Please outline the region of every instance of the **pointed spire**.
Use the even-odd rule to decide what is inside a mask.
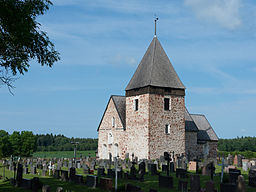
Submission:
[[[171,63],[169,59],[157,38],[158,37],[154,37],[151,43],[141,61],[137,69],[125,90],[127,91],[130,90],[144,87],[149,86],[168,88],[185,89],[184,85],[183,84],[179,78]]]

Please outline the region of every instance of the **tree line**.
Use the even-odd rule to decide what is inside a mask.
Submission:
[[[238,138],[230,139],[219,139],[218,144],[218,150],[221,151],[225,151],[230,152],[239,151],[243,152],[247,151],[256,152],[256,137],[236,137]]]
[[[0,130],[0,158],[13,156],[28,157],[32,155],[36,151],[70,151],[74,150],[74,144],[71,143],[77,143],[77,150],[79,151],[96,150],[97,148],[98,140],[90,138],[68,138],[63,135],[43,134],[38,134],[34,135],[32,131],[20,131],[22,132],[15,131],[11,134],[3,130]]]
[[[63,136],[65,135],[61,135],[45,134],[47,135],[39,134],[41,135],[36,135],[37,137],[37,151],[69,151],[74,150],[74,144],[71,143],[78,143],[77,146],[77,150],[79,151],[96,150],[98,145],[98,139],[88,138],[70,138]]]

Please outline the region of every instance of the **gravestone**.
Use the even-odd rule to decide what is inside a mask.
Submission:
[[[98,168],[97,170],[97,174],[100,178],[100,176],[105,176],[105,170],[102,166],[101,168]]]
[[[43,185],[42,190],[42,192],[50,192],[50,186],[48,185]]]
[[[190,188],[191,192],[196,192],[200,191],[201,187],[200,186],[200,175],[196,174],[195,175],[191,175],[190,178]]]
[[[25,174],[29,174],[29,170],[28,167],[25,167]]]
[[[83,175],[75,175],[75,183],[78,184],[83,184],[84,182],[84,180]]]
[[[225,183],[221,183],[220,186],[220,192],[236,192],[236,185],[235,184]]]
[[[164,159],[166,160],[167,164],[167,168],[166,171],[168,177],[169,175],[169,173],[170,169],[169,171],[170,167],[170,156],[168,152],[164,152]]]
[[[250,170],[249,173],[249,184],[247,185],[254,187],[256,187],[256,170]]]
[[[233,155],[229,154],[227,158],[228,164],[229,165],[233,165]]]
[[[76,172],[76,169],[73,167],[72,166],[69,170],[69,179],[71,182],[75,182],[76,177],[75,179]]]
[[[172,189],[173,187],[173,178],[170,176],[165,176],[159,175],[159,187],[164,188]]]
[[[145,174],[146,172],[146,167],[145,162],[141,162],[139,165],[139,172],[140,170],[142,174]]]
[[[90,172],[89,166],[86,164],[84,164],[83,167],[83,173],[85,174],[89,174]]]
[[[244,178],[242,175],[240,175],[238,176],[237,187],[237,192],[246,192],[246,186]]]
[[[17,171],[16,180],[16,184],[19,188],[20,187],[22,182],[23,176],[23,165],[19,163],[18,164]]]
[[[189,162],[189,166],[188,170],[191,171],[196,171],[196,166],[197,162],[195,161],[191,161]]]
[[[56,192],[64,192],[63,188],[61,187],[57,187]]]
[[[149,168],[149,171],[151,175],[157,175],[158,174],[157,171],[157,165],[155,164],[148,164]]]
[[[206,184],[206,192],[215,192],[214,182],[211,180],[212,181],[208,181]]]
[[[61,180],[64,181],[68,181],[68,171],[62,170],[61,171]]]
[[[127,183],[129,184],[126,184],[125,189],[126,192],[141,192],[141,188],[139,186],[135,186],[131,184]]]
[[[137,179],[136,175],[137,173],[137,169],[136,171],[135,164],[137,163],[133,162],[132,163],[132,167],[130,169],[130,179]]]
[[[46,176],[47,172],[48,171],[43,169],[42,172],[42,176]]]
[[[187,176],[187,171],[186,170],[181,168],[177,168],[176,171],[176,177],[179,178],[186,178]]]
[[[31,166],[31,174],[36,174],[37,173],[36,166]]]
[[[179,180],[178,185],[178,191],[184,192],[188,192],[188,182],[187,181]]]
[[[54,171],[53,175],[55,179],[59,179],[60,177],[60,170],[54,170]]]
[[[87,187],[89,187],[96,188],[98,184],[98,177],[93,175],[87,175],[86,179],[86,183]]]
[[[104,190],[112,190],[112,182],[113,184],[112,179],[108,178],[100,178],[100,188],[102,188]]]
[[[244,171],[248,171],[249,165],[248,167],[249,160],[247,159],[242,159],[242,168]]]
[[[229,169],[229,175],[230,183],[236,184],[237,182],[238,176],[241,175],[241,171],[236,169]]]
[[[41,189],[41,184],[38,177],[33,177],[35,178],[31,179],[31,187],[33,192],[35,192],[39,191],[40,187]]]

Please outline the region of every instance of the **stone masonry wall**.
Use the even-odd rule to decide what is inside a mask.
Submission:
[[[149,151],[148,153],[149,159],[155,159],[160,157],[160,155],[163,155],[165,151],[173,151],[177,154],[185,153],[185,116],[184,118],[185,111],[184,96],[166,96],[154,94],[150,94],[149,97],[150,106],[149,111],[149,116],[150,120],[149,125]],[[164,111],[164,98],[166,97],[170,98],[170,102],[171,106],[169,111]],[[165,127],[166,123],[170,125],[170,134],[165,134]]]
[[[126,147],[130,157],[131,158],[132,153],[140,159],[147,159],[148,157],[148,139],[149,111],[149,94],[142,94],[142,95],[126,97],[126,132],[127,136],[125,139]],[[138,109],[136,112],[135,109],[135,99],[138,99]]]
[[[209,148],[209,153],[208,157],[211,158],[217,158],[217,148],[218,142],[213,142],[215,141],[209,142],[211,141],[208,142]]]
[[[113,157],[115,156],[116,152],[118,149],[118,153],[121,158],[124,158],[125,152],[124,139],[126,135],[122,124],[114,104],[113,100],[111,99],[108,104],[107,109],[100,125],[98,133],[98,154],[100,159],[108,159],[109,157],[109,153],[111,153]],[[112,126],[112,117],[116,118],[115,119],[115,127]],[[111,140],[110,134],[112,135],[112,139]],[[118,147],[114,145],[117,143]]]
[[[186,155],[190,154],[190,159],[192,159],[196,158],[198,154],[197,149],[197,132],[187,132],[185,133],[186,137]]]

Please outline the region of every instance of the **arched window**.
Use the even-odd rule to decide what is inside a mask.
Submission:
[[[119,150],[118,148],[118,144],[116,142],[114,145],[114,156],[117,157],[119,153],[118,149]]]
[[[102,159],[107,159],[108,158],[107,145],[105,144],[103,144],[102,151]]]

